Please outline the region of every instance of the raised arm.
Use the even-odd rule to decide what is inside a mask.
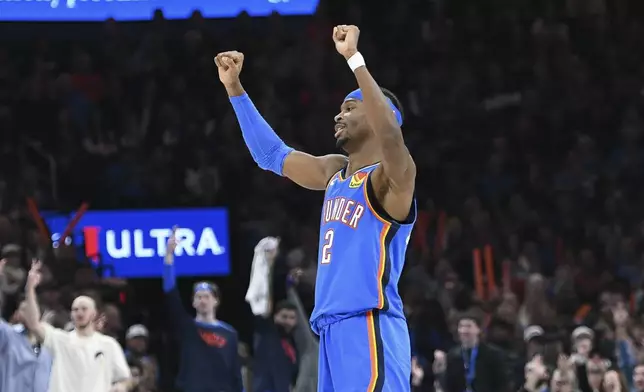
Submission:
[[[284,143],[261,115],[242,86],[239,77],[243,64],[244,57],[242,53],[233,51],[218,54],[215,59],[220,79],[225,87],[241,128],[243,137],[252,157],[259,167],[265,170],[269,170],[281,176],[285,176],[304,188],[315,190],[324,190],[330,178],[346,164],[346,157],[339,155],[329,155],[317,157],[295,150]]]
[[[46,334],[46,326],[40,321],[41,315],[37,300],[36,289],[40,282],[42,277],[40,270],[42,265],[41,261],[35,259],[28,274],[25,290],[25,306],[23,318],[23,321],[27,329],[35,335],[39,342],[44,342]]]
[[[174,261],[174,252],[176,248],[178,240],[176,236],[177,227],[175,225],[167,242],[166,251],[164,258],[163,274],[162,278],[163,284],[163,289],[166,296],[167,310],[170,315],[169,317],[173,326],[173,332],[180,336],[192,323],[190,316],[184,307],[179,293],[176,287],[176,279]]]
[[[318,378],[317,374],[319,345],[309,325],[307,314],[301,301],[296,287],[302,274],[302,270],[294,270],[289,275],[287,282],[287,299],[296,306],[297,322],[294,332],[294,338],[297,350],[301,356],[298,375],[295,386],[294,391],[304,391],[315,390]]]
[[[257,244],[254,250],[254,256],[251,268],[251,276],[248,289],[245,298],[246,302],[248,302],[254,315],[263,318],[268,318],[272,311],[272,293],[271,278],[273,262],[276,255],[279,243],[279,239],[272,237],[266,237]]]
[[[290,273],[287,279],[287,299],[296,306],[297,326],[294,332],[294,338],[298,351],[302,352],[316,346],[317,340],[309,325],[307,313],[301,301],[296,287],[302,274],[302,270],[296,269]]]
[[[415,164],[405,144],[401,130],[402,116],[398,107],[398,114],[392,108],[391,99],[385,96],[383,91],[367,69],[363,56],[359,53],[357,48],[360,31],[356,26],[341,25],[334,28],[333,37],[337,50],[347,61],[355,76],[362,95],[362,99],[367,121],[372,129],[380,147],[382,159],[379,168],[374,172],[373,185],[380,202],[388,213],[395,219],[404,220],[407,216],[413,197],[416,172]]]

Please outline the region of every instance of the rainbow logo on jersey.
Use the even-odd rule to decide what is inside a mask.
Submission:
[[[351,177],[349,187],[352,188],[358,188],[365,181],[368,176],[368,173],[364,172],[357,172]]]

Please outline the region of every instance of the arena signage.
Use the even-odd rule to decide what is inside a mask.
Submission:
[[[228,221],[227,210],[216,208],[214,209],[88,211],[81,218],[72,235],[75,244],[80,245],[84,255],[91,260],[97,260],[96,255],[100,255],[104,263],[112,266],[116,277],[157,277],[161,275],[167,240],[171,233],[172,226],[178,225],[177,236],[180,240],[175,252],[177,274],[182,276],[225,275],[230,274]],[[69,221],[70,217],[46,213],[45,219],[52,233],[52,243],[57,247],[61,234]]]
[[[235,17],[245,10],[252,16],[266,16],[274,12],[278,12],[283,15],[310,15],[315,12],[319,0],[237,0],[233,1],[225,0],[0,0],[0,21],[103,21],[109,18],[113,18],[120,21],[134,21],[151,20],[155,9],[162,9],[167,19],[184,19],[189,17],[195,10],[199,10],[205,18],[222,18]]]

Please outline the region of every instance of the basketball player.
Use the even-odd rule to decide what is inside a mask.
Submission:
[[[41,280],[41,261],[34,261],[28,275],[26,286],[26,304],[23,317],[25,325],[52,354],[53,360],[49,392],[125,392],[133,387],[129,368],[122,349],[115,339],[96,331],[94,321],[97,317],[95,301],[86,296],[79,296],[73,301],[71,315],[75,330],[67,332],[40,321],[40,313],[36,299],[36,288]]]
[[[318,392],[386,391],[397,392],[409,391],[411,366],[409,338],[397,285],[404,262],[406,248],[415,218],[414,190],[416,170],[415,165],[404,143],[401,131],[402,115],[400,104],[392,94],[380,88],[367,69],[363,57],[357,49],[359,29],[354,26],[341,25],[334,28],[333,37],[337,51],[345,58],[357,81],[359,88],[347,95],[335,120],[335,136],[337,143],[349,156],[331,155],[316,157],[289,148],[275,133],[260,115],[238,80],[244,57],[238,52],[223,52],[215,58],[220,79],[227,91],[241,127],[243,137],[253,158],[261,168],[289,178],[305,188],[326,191],[322,213],[315,304],[311,320],[312,329],[320,335],[320,347]]]

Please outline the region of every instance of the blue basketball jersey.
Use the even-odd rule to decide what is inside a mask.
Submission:
[[[406,250],[416,216],[415,199],[408,223],[399,223],[389,218],[380,206],[373,193],[371,183],[371,173],[378,167],[378,163],[359,170],[348,178],[343,177],[343,170],[335,174],[330,180],[326,190],[321,219],[317,276],[315,294],[315,305],[311,318],[312,325],[322,316],[349,316],[375,309],[387,312],[395,316],[404,317],[402,303],[397,286],[404,264]]]

